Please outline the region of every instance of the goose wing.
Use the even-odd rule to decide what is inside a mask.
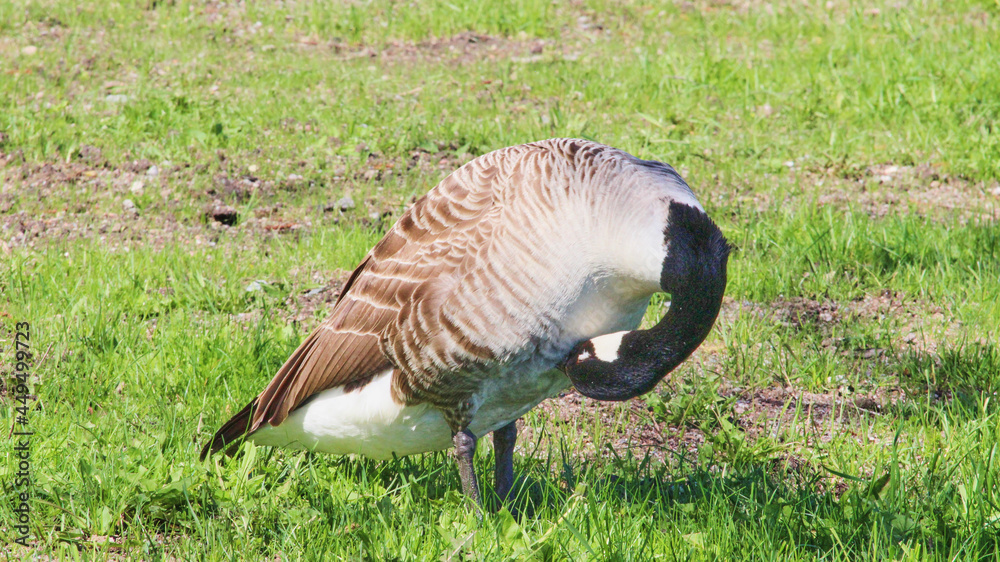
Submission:
[[[464,165],[416,203],[371,251],[351,275],[331,313],[291,355],[260,395],[225,424],[204,448],[203,456],[221,449],[260,428],[264,423],[279,424],[309,397],[324,390],[340,386],[362,386],[375,375],[400,364],[395,362],[403,358],[385,353],[386,342],[408,337],[400,322],[417,321],[423,306],[436,299],[434,292],[435,281],[450,277],[487,237],[492,228],[491,220],[498,216],[492,190],[497,168],[479,160]],[[397,400],[405,401],[408,397],[397,395]],[[415,346],[424,342],[410,340]]]

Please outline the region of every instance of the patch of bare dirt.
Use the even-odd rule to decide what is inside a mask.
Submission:
[[[828,442],[836,435],[842,435],[845,430],[857,437],[850,428],[851,422],[873,415],[880,415],[889,407],[905,399],[899,391],[881,389],[871,394],[856,394],[842,389],[826,394],[813,393],[789,388],[773,387],[749,393],[741,393],[735,402],[734,410],[740,425],[753,437],[768,435],[779,439],[781,427],[794,423],[804,424],[802,434],[807,445],[816,440]]]
[[[158,250],[180,244],[189,247],[213,246],[242,234],[250,234],[259,239],[311,229],[312,223],[307,217],[298,219],[294,222],[281,222],[253,217],[233,228],[216,221],[204,223],[179,221],[169,215],[152,214],[147,216],[123,207],[122,213],[70,214],[60,211],[47,216],[36,216],[24,211],[0,215],[0,238],[4,239],[7,248],[21,247],[35,249],[43,248],[54,241],[98,240],[110,251],[127,251],[140,245]]]
[[[550,435],[571,433],[576,439],[569,453],[575,462],[614,457],[652,458],[667,463],[680,457],[694,458],[707,439],[705,433],[697,427],[681,427],[658,421],[642,398],[623,403],[612,403],[593,400],[571,391],[556,398],[545,401],[536,408],[541,422],[533,426],[519,425],[519,450],[538,458],[548,452],[558,460],[561,451]],[[899,392],[883,390],[870,394],[845,393],[840,390],[825,394],[813,393],[787,388],[768,388],[751,392],[730,388],[719,393],[735,399],[731,420],[751,446],[759,438],[769,438],[782,449],[773,454],[775,462],[803,463],[802,452],[808,447],[847,435],[867,444],[881,439],[861,430],[861,426],[905,398]],[[592,420],[597,420],[606,433],[596,436],[592,432]]]
[[[443,38],[435,38],[419,42],[392,41],[380,49],[369,47],[358,48],[335,44],[330,47],[344,58],[379,58],[387,62],[400,63],[410,63],[429,60],[444,61],[459,65],[485,60],[495,60],[501,57],[507,58],[514,52],[526,51],[531,48],[503,38],[479,33],[465,32],[455,36]]]
[[[510,61],[516,64],[525,64],[555,60],[576,60],[579,55],[573,44],[564,38],[558,42],[546,39],[530,38],[510,38],[472,32],[465,32],[449,37],[433,38],[418,42],[394,40],[378,47],[370,45],[360,46],[322,39],[316,36],[299,37],[298,44],[304,48],[323,48],[334,52],[341,60],[368,59],[386,64],[401,65],[441,63],[453,66],[462,66],[490,61]],[[591,24],[588,20],[572,33],[578,34],[582,32],[591,33],[603,31],[603,26]],[[405,92],[400,92],[399,96],[415,95],[422,89],[418,87]]]
[[[846,169],[834,167],[825,170],[800,169],[794,161],[785,162],[789,175],[776,177],[776,185],[790,186],[768,190],[758,185],[727,185],[719,187],[741,207],[761,213],[816,204],[833,207],[840,210],[860,210],[872,218],[906,215],[914,215],[940,221],[1000,220],[1000,185],[996,182],[977,182],[944,173],[939,165],[929,164],[906,166],[891,164],[874,165],[861,169]]]
[[[739,314],[749,314],[776,324],[797,330],[807,329],[814,330],[827,337],[822,340],[822,346],[840,349],[842,354],[870,358],[885,355],[886,349],[870,348],[857,348],[844,338],[833,337],[834,327],[845,322],[860,322],[873,323],[892,328],[891,333],[895,334],[891,345],[898,351],[925,352],[933,353],[941,342],[955,341],[963,331],[960,322],[949,320],[955,316],[940,305],[910,297],[901,292],[885,291],[877,294],[870,294],[856,300],[839,302],[830,300],[821,301],[798,297],[763,303],[725,299],[719,321],[733,323]]]
[[[323,311],[329,311],[337,301],[346,282],[350,275],[350,271],[339,270],[330,275],[325,275],[321,273],[313,273],[312,280],[314,285],[319,285],[298,292],[285,300],[282,314],[287,322],[293,322],[301,324],[307,330],[313,329],[319,322]]]
[[[180,242],[193,245],[213,245],[229,235],[248,234],[264,238],[310,231],[317,215],[323,223],[347,222],[387,229],[400,215],[400,201],[380,184],[395,182],[402,172],[414,172],[434,178],[442,177],[458,166],[458,160],[472,155],[455,155],[455,148],[444,144],[436,151],[416,150],[407,158],[390,158],[374,153],[363,164],[332,165],[332,176],[306,178],[296,172],[261,178],[255,171],[256,166],[231,162],[224,155],[197,163],[153,162],[147,159],[127,160],[112,166],[106,154],[96,147],[84,145],[74,152],[74,160],[36,163],[25,161],[20,153],[0,153],[0,240],[0,252],[19,247],[37,248],[55,240],[98,239],[114,250],[142,242],[157,249]],[[348,208],[336,205],[336,200],[358,188],[373,192]],[[309,200],[319,190],[329,193],[330,201],[317,205]],[[252,198],[257,204],[251,213],[241,217],[239,209]],[[303,199],[294,194],[300,191],[311,192]],[[428,181],[428,190],[437,181]]]
[[[539,452],[551,451],[555,457],[559,454],[558,444],[553,442],[550,435],[564,432],[567,427],[575,428],[577,438],[571,451],[567,451],[574,460],[586,460],[596,458],[606,458],[616,454],[622,456],[630,454],[638,458],[648,455],[664,462],[670,451],[684,450],[695,451],[704,441],[704,436],[697,430],[687,432],[682,441],[657,423],[643,400],[637,399],[622,403],[604,402],[590,399],[572,390],[561,396],[542,402],[536,409],[544,423],[535,427],[519,425],[519,447],[531,452],[537,459]],[[591,421],[597,419],[608,432],[597,442],[591,430]]]
[[[914,214],[932,218],[970,220],[1000,220],[1000,187],[995,183],[973,182],[943,173],[938,166],[930,164],[907,166],[891,164],[869,166],[860,174],[834,178],[814,178],[819,195],[818,200],[821,205],[831,205],[842,208],[849,207],[860,207],[872,217],[881,217],[891,214]]]

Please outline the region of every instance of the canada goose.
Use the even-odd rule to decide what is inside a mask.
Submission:
[[[205,446],[202,457],[248,438],[257,444],[372,457],[382,459],[455,447],[463,491],[480,505],[480,494],[472,462],[478,438],[493,431],[497,495],[506,499],[512,485],[516,420],[543,400],[573,385],[584,396],[605,400],[626,400],[645,393],[696,349],[712,329],[724,295],[729,245],[682,178],[667,164],[639,159],[612,147],[577,139],[554,139],[496,150],[460,167],[409,209],[352,273],[328,318],[298,347],[259,396],[226,423]],[[670,292],[671,308],[654,328],[636,331],[653,293]]]

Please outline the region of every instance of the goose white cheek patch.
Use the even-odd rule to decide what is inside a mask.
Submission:
[[[621,331],[596,337],[591,340],[595,357],[600,360],[606,362],[613,362],[618,359],[622,338],[629,331]]]

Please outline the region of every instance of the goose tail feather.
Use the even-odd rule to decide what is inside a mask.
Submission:
[[[251,425],[256,403],[256,398],[235,415],[218,430],[210,441],[205,444],[200,456],[201,460],[221,450],[225,450],[227,455],[234,454],[238,445],[251,433]]]

